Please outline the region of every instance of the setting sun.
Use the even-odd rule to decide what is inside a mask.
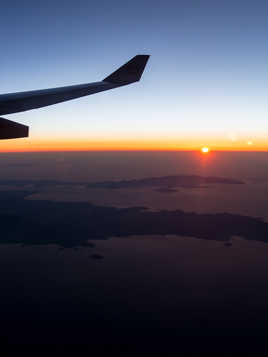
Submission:
[[[211,150],[207,147],[202,147],[201,150],[202,153],[207,153]]]

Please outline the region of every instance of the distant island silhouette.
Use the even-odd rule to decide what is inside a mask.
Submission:
[[[188,188],[197,188],[204,185],[213,184],[244,184],[244,181],[228,178],[209,176],[208,177],[195,175],[171,175],[173,176],[152,177],[148,178],[131,180],[109,181],[99,182],[87,184],[89,188],[97,188],[116,189],[129,188],[152,187],[156,187],[159,189],[164,189],[166,193],[171,193],[170,189],[179,187]]]
[[[0,185],[11,185],[20,186],[31,185],[35,189],[40,189],[45,186],[63,185],[67,186],[84,185],[91,189],[132,189],[146,187],[151,187],[164,193],[164,192],[168,193],[175,192],[175,189],[180,187],[185,188],[194,188],[207,187],[212,184],[238,185],[245,184],[243,181],[225,177],[207,176],[209,177],[194,175],[171,175],[169,176],[151,177],[139,179],[126,180],[112,181],[113,180],[92,183],[84,182],[59,181],[55,180],[32,180],[28,179],[22,180],[0,180]]]
[[[239,236],[248,240],[268,242],[268,224],[259,218],[228,213],[206,214],[201,214],[179,210],[170,210],[150,211],[143,207],[119,208],[93,205],[85,202],[59,202],[32,200],[23,200],[27,196],[35,192],[23,191],[1,191],[0,196],[0,217],[1,231],[0,244],[44,245],[55,244],[64,247],[92,246],[91,240],[101,240],[113,237],[121,237],[153,235],[174,235],[227,242],[234,236]]]

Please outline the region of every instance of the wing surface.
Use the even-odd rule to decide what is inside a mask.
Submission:
[[[10,114],[29,110],[47,106],[89,95],[108,90],[133,83],[134,82],[139,81],[149,58],[149,55],[137,55],[102,81],[98,82],[48,89],[23,92],[0,95],[0,115]]]

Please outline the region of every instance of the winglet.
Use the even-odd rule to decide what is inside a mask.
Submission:
[[[145,67],[150,56],[148,55],[137,55],[134,57],[129,61],[103,80],[103,81],[108,82],[115,84],[125,84],[134,82],[139,81],[145,68]]]

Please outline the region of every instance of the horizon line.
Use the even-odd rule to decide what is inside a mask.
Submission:
[[[214,153],[224,152],[228,152],[230,153],[234,152],[257,153],[268,153],[268,149],[259,149],[254,150],[238,149],[210,149],[210,152],[205,154],[201,152],[201,149],[145,149],[147,148],[135,149],[128,148],[120,149],[111,149],[105,148],[103,149],[36,149],[30,150],[32,149],[20,150],[0,150],[0,154],[11,153],[36,153],[71,152],[188,152],[199,153],[208,156]]]

